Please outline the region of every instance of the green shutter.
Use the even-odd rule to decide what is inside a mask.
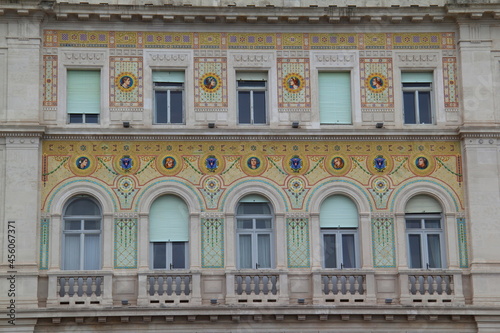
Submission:
[[[405,72],[401,73],[401,81],[404,83],[432,83],[433,81],[433,73],[431,72]]]
[[[257,202],[262,203],[268,203],[269,201],[269,200],[262,196],[255,194],[250,194],[252,195],[248,195],[241,199],[240,202],[251,203]]]
[[[319,98],[320,120],[322,124],[352,124],[351,111],[351,76],[349,72],[323,72],[318,74],[319,78]]]
[[[353,201],[347,197],[342,195],[335,195],[329,197],[323,201],[320,210],[320,224],[321,228],[357,228],[359,223],[359,219],[357,207]]]
[[[152,78],[153,76],[153,82],[165,82],[184,83],[185,81],[185,75],[183,71],[153,71]]]
[[[408,202],[405,209],[405,213],[442,213],[442,208],[439,202],[438,202],[433,198],[429,196],[425,195],[418,195],[411,198]]]
[[[100,70],[67,70],[67,112],[73,114],[100,114],[100,96],[101,92],[100,83]]]
[[[178,197],[173,195],[164,195],[154,201],[151,207],[149,217],[149,233],[151,242],[185,241],[189,241],[189,215],[188,208],[184,201]]]

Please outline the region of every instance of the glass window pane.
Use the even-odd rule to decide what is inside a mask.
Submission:
[[[266,85],[266,81],[262,80],[263,81],[252,81],[238,80],[237,83],[238,83],[238,87],[258,88],[264,88]]]
[[[100,235],[85,235],[84,242],[84,268],[82,269],[89,270],[96,270],[100,269]]]
[[[85,114],[85,123],[98,123],[99,121],[99,115],[97,114]]]
[[[253,268],[252,265],[252,252],[251,235],[239,235],[239,268],[242,269],[249,268]]]
[[[65,230],[81,230],[81,222],[80,220],[74,221],[65,221]]]
[[[256,229],[271,229],[272,227],[271,219],[260,219],[256,220]]]
[[[167,107],[168,95],[168,91],[156,91],[155,94],[155,101],[156,123],[167,123]]]
[[[173,242],[172,245],[172,268],[177,269],[187,268],[186,267],[186,245],[188,245],[184,242]]]
[[[421,226],[421,221],[420,219],[418,220],[406,220],[406,228],[409,229],[419,229],[423,226]]]
[[[403,92],[403,96],[404,120],[405,124],[416,124],[415,100],[415,93],[413,92]]]
[[[181,91],[171,91],[170,94],[170,122],[180,124],[178,123],[183,123],[183,92]]]
[[[429,260],[428,265],[429,263],[429,268],[442,268],[441,252],[440,235],[432,234],[427,236],[428,254]]]
[[[267,121],[266,116],[266,108],[265,91],[254,91],[253,94],[253,104],[254,120],[254,124],[266,124]]]
[[[250,92],[246,91],[242,92],[241,90],[239,93],[238,91],[238,115],[239,123],[242,124],[249,124],[251,123],[250,110]]]
[[[239,219],[237,221],[237,228],[242,229],[253,229],[253,220],[251,219],[247,219],[243,220]]]
[[[432,122],[431,105],[431,93],[427,91],[425,92],[419,91],[418,95],[419,109],[419,122],[422,124],[431,124]]]
[[[238,207],[238,209],[237,214],[242,215],[269,215],[271,214],[271,210],[269,204],[265,203],[240,203]]]
[[[80,234],[76,235],[64,235],[64,261],[63,265],[64,269],[69,270],[80,270]]]
[[[69,122],[72,123],[83,123],[83,114],[69,114]]]
[[[441,227],[441,220],[425,220],[425,228],[428,229],[440,229]]]
[[[337,268],[336,242],[336,235],[334,234],[326,234],[323,236],[324,254],[324,262],[325,268]]]
[[[355,238],[353,234],[345,234],[343,235],[342,236],[342,253],[343,267],[346,268],[355,268],[356,266],[356,261],[355,242]]]
[[[71,203],[66,210],[66,216],[91,216],[100,215],[100,210],[98,206],[97,206],[95,202],[88,198],[79,198]]]
[[[421,241],[421,239],[420,235],[408,235],[409,243],[409,252],[408,256],[409,258],[409,267],[412,268],[423,268],[422,265]]]
[[[100,230],[100,221],[98,220],[90,221],[86,220],[84,223],[84,229],[87,230]]]
[[[269,234],[260,234],[258,235],[257,236],[257,240],[258,262],[259,268],[270,268],[271,266],[271,238]]]
[[[166,243],[162,242],[156,242],[158,243],[153,243],[153,269],[166,269]]]

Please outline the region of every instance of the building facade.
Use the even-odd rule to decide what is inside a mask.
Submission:
[[[162,1],[26,1],[0,1],[0,75],[7,79],[0,89],[0,266],[1,332],[162,332],[500,332],[500,293],[496,285],[500,278],[500,231],[496,226],[500,215],[500,97],[500,3],[496,1],[364,1],[355,5],[342,1]]]

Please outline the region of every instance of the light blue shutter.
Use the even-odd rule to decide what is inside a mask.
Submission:
[[[349,72],[323,72],[318,74],[319,82],[319,98],[320,122],[324,124],[352,124],[351,111],[351,76]]]
[[[153,71],[152,78],[153,76],[153,82],[165,82],[184,83],[185,81],[185,75],[183,71],[171,71],[173,72],[165,71]]]
[[[433,73],[431,72],[405,72],[401,73],[401,81],[404,83],[432,83],[433,81]]]
[[[405,209],[405,213],[442,213],[442,208],[439,202],[438,202],[433,198],[429,196],[425,195],[416,195],[409,200],[407,204]]]
[[[149,226],[150,242],[189,241],[189,215],[188,208],[184,201],[178,197],[173,195],[164,195],[155,200],[151,206],[149,218]]]
[[[67,70],[67,112],[73,114],[100,114],[100,96],[101,92],[100,83],[100,70]]]
[[[321,228],[357,228],[359,219],[357,207],[353,201],[347,197],[342,195],[335,195],[329,197],[323,201],[320,210],[320,224]]]

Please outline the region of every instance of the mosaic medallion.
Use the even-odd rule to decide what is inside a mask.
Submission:
[[[303,77],[297,73],[291,73],[287,75],[286,75],[283,81],[283,85],[286,90],[292,93],[296,93],[300,91],[304,88],[304,85],[305,81]]]
[[[220,89],[221,85],[221,77],[214,73],[207,73],[201,77],[200,80],[200,86],[204,91],[209,93],[213,93]]]
[[[380,177],[382,178],[377,178],[373,181],[372,186],[373,191],[380,194],[386,193],[389,189],[389,183],[387,179]]]
[[[300,178],[291,178],[288,184],[288,189],[293,193],[299,193],[303,191],[304,189],[304,181]]]
[[[123,72],[119,74],[118,74],[115,79],[115,83],[116,87],[122,91],[127,92],[131,91],[136,88],[137,84],[137,79],[135,75],[130,72]]]
[[[204,188],[207,192],[211,193],[215,193],[219,191],[221,183],[220,183],[219,179],[218,179],[214,177],[207,177],[204,184]]]
[[[366,85],[372,92],[376,93],[380,93],[384,91],[387,87],[387,82],[388,82],[386,77],[380,73],[373,73],[367,77],[366,81]]]

